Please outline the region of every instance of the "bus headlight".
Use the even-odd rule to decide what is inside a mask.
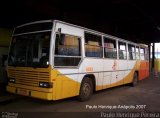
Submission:
[[[9,82],[11,83],[15,83],[15,78],[9,78]]]
[[[53,87],[53,83],[49,82],[39,82],[39,87],[48,88],[52,88]]]

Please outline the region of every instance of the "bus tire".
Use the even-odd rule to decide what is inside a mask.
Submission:
[[[86,101],[90,99],[93,93],[93,83],[91,79],[87,77],[86,77],[82,80],[82,84],[81,85],[79,94],[78,99],[80,101]]]
[[[135,72],[133,77],[132,86],[135,87],[138,83],[138,76],[137,72]]]

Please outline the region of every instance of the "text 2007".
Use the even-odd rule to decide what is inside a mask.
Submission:
[[[146,105],[136,105],[136,109],[145,109],[146,107]]]

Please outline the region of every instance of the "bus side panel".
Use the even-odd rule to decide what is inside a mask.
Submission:
[[[138,73],[138,81],[140,77],[139,76],[140,64],[140,60],[137,60],[136,63],[135,71],[139,72]]]
[[[103,89],[110,88],[110,85],[112,77],[112,72],[104,72],[103,83]]]
[[[78,95],[77,91],[78,87],[78,83],[74,81],[76,80],[75,79],[77,79],[77,76],[79,75],[73,75],[68,78],[71,78],[76,78],[73,80],[71,79],[70,80],[66,79],[66,76],[63,76],[62,79],[62,98],[72,97],[73,96],[77,96]]]
[[[128,69],[125,73],[125,77],[126,76],[128,75],[128,79],[124,80],[124,84],[131,83],[133,81],[133,77],[135,70],[136,64],[136,60],[128,60],[127,63]]]
[[[104,59],[104,75],[103,88],[105,89],[106,88],[110,88],[111,86],[111,81],[113,84],[115,77],[116,79],[116,75],[114,71],[113,73],[113,70],[117,69],[118,66],[117,63],[118,65],[117,60],[111,59]]]
[[[134,68],[125,72],[125,77],[127,77],[127,79],[124,79],[124,84],[127,84],[132,82],[133,80],[133,76],[135,71]]]
[[[128,71],[126,70],[126,71],[122,71],[122,72],[119,70],[119,73],[118,73],[119,75],[118,76],[119,76],[119,80],[114,82],[114,83],[111,83],[111,86],[110,87],[121,85],[122,82],[123,84],[130,83],[133,81],[133,75],[135,71],[136,70],[137,64],[136,64],[136,61],[132,63],[132,69],[129,70]],[[120,74],[120,72],[122,73]],[[124,69],[125,67],[123,68]],[[120,75],[121,75],[121,76]],[[122,76],[123,75],[123,76]]]
[[[121,81],[117,84],[117,86],[120,85],[124,84],[124,79],[127,73],[126,74],[127,68],[127,60],[118,60],[118,67],[117,71],[118,69],[117,81]]]
[[[66,98],[76,96],[79,94],[78,91],[80,87],[80,83],[76,80],[78,80],[78,75],[77,69],[59,69],[57,70],[53,70],[53,73],[57,73],[58,74],[54,76],[54,78],[56,82],[56,84],[54,88],[55,96],[54,95],[55,100]],[[76,72],[77,74],[75,74]]]
[[[148,74],[146,72],[147,68],[146,61],[145,60],[141,60],[140,62],[139,75],[139,80],[141,80],[145,78],[146,78],[146,74]]]
[[[100,90],[103,89],[103,85],[102,87],[103,83],[103,59],[89,58],[84,58],[84,59],[79,68],[79,73],[85,73],[85,75],[89,75],[91,74],[95,76],[95,80],[96,90]],[[84,77],[80,78],[79,79],[80,84],[81,82],[83,78]]]

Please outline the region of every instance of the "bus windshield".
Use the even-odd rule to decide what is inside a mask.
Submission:
[[[17,36],[13,36],[11,45],[9,54],[8,63],[9,66],[16,66],[27,67],[44,68],[48,67],[49,63],[49,55],[50,43],[50,39],[51,31],[47,31],[49,32],[34,33],[30,34],[26,34]]]

